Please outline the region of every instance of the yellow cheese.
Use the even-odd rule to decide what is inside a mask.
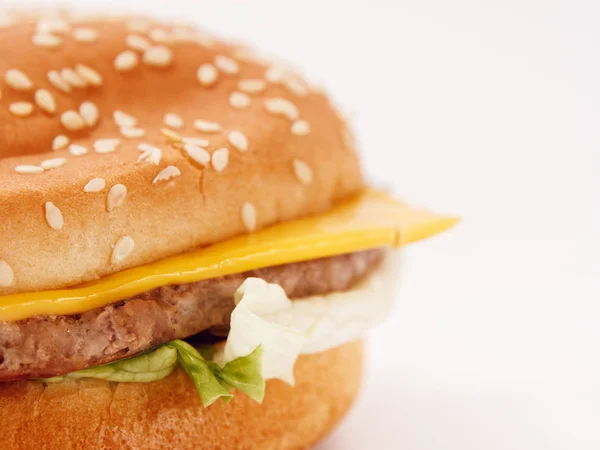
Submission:
[[[423,239],[446,230],[457,222],[457,218],[438,215],[410,207],[381,192],[369,190],[321,215],[282,223],[249,235],[242,236],[208,247],[119,273],[69,289],[0,296],[0,320],[11,321],[23,319],[36,315],[61,315],[81,313],[164,285],[189,283],[249,270],[386,246],[397,246]]]

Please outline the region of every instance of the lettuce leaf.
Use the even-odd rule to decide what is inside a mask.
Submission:
[[[237,358],[229,362],[222,368],[217,364],[213,362],[208,363],[214,366],[213,372],[218,379],[223,383],[243,392],[258,403],[262,403],[265,393],[265,380],[261,373],[261,359],[264,353],[262,345],[258,345],[253,352],[246,356]]]
[[[213,359],[222,366],[249,353],[260,344],[264,349],[262,364],[262,375],[264,379],[277,378],[289,384],[294,385],[294,366],[299,354],[318,353],[360,338],[365,331],[383,321],[393,307],[399,262],[397,253],[389,254],[376,272],[356,285],[349,291],[305,298],[297,301],[291,301],[280,286],[257,278],[247,278],[235,294],[236,307],[231,316],[231,329],[224,348],[218,349]]]
[[[61,382],[70,379],[75,380],[85,378],[95,378],[118,382],[150,382],[160,380],[168,376],[175,369],[177,362],[177,350],[167,346],[161,346],[155,350],[129,358],[121,360],[108,364],[80,370],[63,375],[50,378],[42,379],[44,382],[51,383]]]
[[[266,283],[263,279],[254,278],[248,278],[237,291],[234,299],[237,305],[231,315],[230,330],[226,343],[222,352],[217,352],[213,358],[222,366],[250,353],[259,345],[263,347],[264,353],[262,359],[262,375],[264,379],[278,378],[293,386],[294,382],[293,367],[302,349],[306,344],[308,336],[304,333],[288,327],[279,325],[277,317],[290,309],[292,303],[279,285]]]
[[[265,389],[265,383],[260,370],[263,350],[261,346],[257,346],[249,355],[233,360],[222,367],[215,363],[204,359],[198,350],[183,340],[175,340],[163,345],[152,351],[112,363],[73,372],[65,375],[42,379],[40,381],[51,383],[88,378],[94,378],[117,382],[150,382],[159,380],[168,376],[179,364],[191,379],[200,397],[203,406],[207,407],[220,398],[227,402],[233,399],[233,394],[229,391],[235,389],[245,393],[257,402],[262,402]]]
[[[208,363],[192,345],[180,340],[175,340],[165,345],[172,348],[177,351],[179,364],[186,372],[194,384],[204,407],[206,407],[210,405],[220,398],[227,402],[231,400],[233,396],[226,387],[222,385],[216,377]]]

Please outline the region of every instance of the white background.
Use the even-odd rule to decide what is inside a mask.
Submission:
[[[190,18],[226,35],[240,37],[305,66],[308,73],[325,84],[350,113],[361,142],[368,172],[374,183],[393,188],[400,195],[414,203],[463,216],[463,222],[454,231],[406,249],[401,293],[396,311],[389,321],[371,334],[367,384],[353,412],[321,449],[493,450],[498,449],[600,449],[600,129],[600,7],[598,2],[540,0],[454,1],[255,1],[102,1],[76,3],[124,5],[175,17]]]

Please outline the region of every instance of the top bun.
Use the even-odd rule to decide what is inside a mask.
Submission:
[[[257,58],[245,47],[221,41],[189,27],[167,25],[140,18],[93,20],[61,14],[42,17],[0,15],[0,295],[67,287],[284,221],[328,210],[333,203],[356,192],[363,185],[359,162],[346,124],[323,94],[289,68]]]

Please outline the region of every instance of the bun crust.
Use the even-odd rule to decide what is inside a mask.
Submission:
[[[75,381],[46,386],[37,382],[29,381],[0,384],[0,439],[5,449],[153,449],[166,448],[189,449],[296,449],[309,447],[330,432],[349,408],[358,391],[362,372],[363,352],[362,342],[355,342],[318,354],[301,356],[296,365],[296,387],[291,387],[275,379],[267,382],[265,401],[261,406],[240,393],[228,404],[219,401],[207,408],[202,408],[199,398],[187,376],[179,370],[162,381],[144,384],[111,383],[100,380]]]
[[[63,18],[62,28],[36,19],[20,17],[0,32],[0,219],[0,295],[67,287],[280,222],[325,211],[334,203],[358,191],[363,185],[359,162],[345,123],[322,93],[313,89],[299,76],[276,66],[250,61],[246,49],[197,34],[185,28],[149,23],[143,27],[124,18],[84,22]],[[135,117],[144,137],[126,138],[112,116],[116,110]],[[160,128],[167,128],[181,137],[206,138],[205,150],[191,149],[195,159],[186,152],[177,136],[165,137]],[[88,80],[86,88],[70,85],[69,94],[56,87],[54,70],[62,80],[77,84],[69,67]],[[20,166],[36,166],[54,158],[66,158],[64,165],[35,174],[17,172],[40,170]],[[89,152],[75,157],[80,147],[52,151],[54,141],[60,134]],[[219,132],[200,131],[193,126],[195,119],[219,123]],[[96,193],[83,190],[93,178],[103,178],[106,187]],[[156,165],[157,154],[150,150],[140,162],[140,143],[160,149],[160,162]],[[19,115],[18,101],[34,104],[33,112],[24,118]],[[228,147],[228,161],[224,168],[223,150],[205,166],[207,156]],[[208,64],[217,71],[216,81],[207,86],[212,69],[197,70]],[[138,35],[137,46],[149,44],[152,50],[138,51],[132,35]],[[110,142],[96,142],[100,139],[120,139],[113,152]],[[31,81],[31,89],[14,70],[19,70]],[[73,131],[83,117],[91,124]],[[177,171],[181,174],[165,180],[156,179]],[[47,168],[62,164],[61,160],[44,163]],[[128,69],[132,57],[138,65]],[[99,189],[101,180],[88,187]],[[179,117],[164,118],[169,112]],[[117,55],[131,51],[117,60]]]

